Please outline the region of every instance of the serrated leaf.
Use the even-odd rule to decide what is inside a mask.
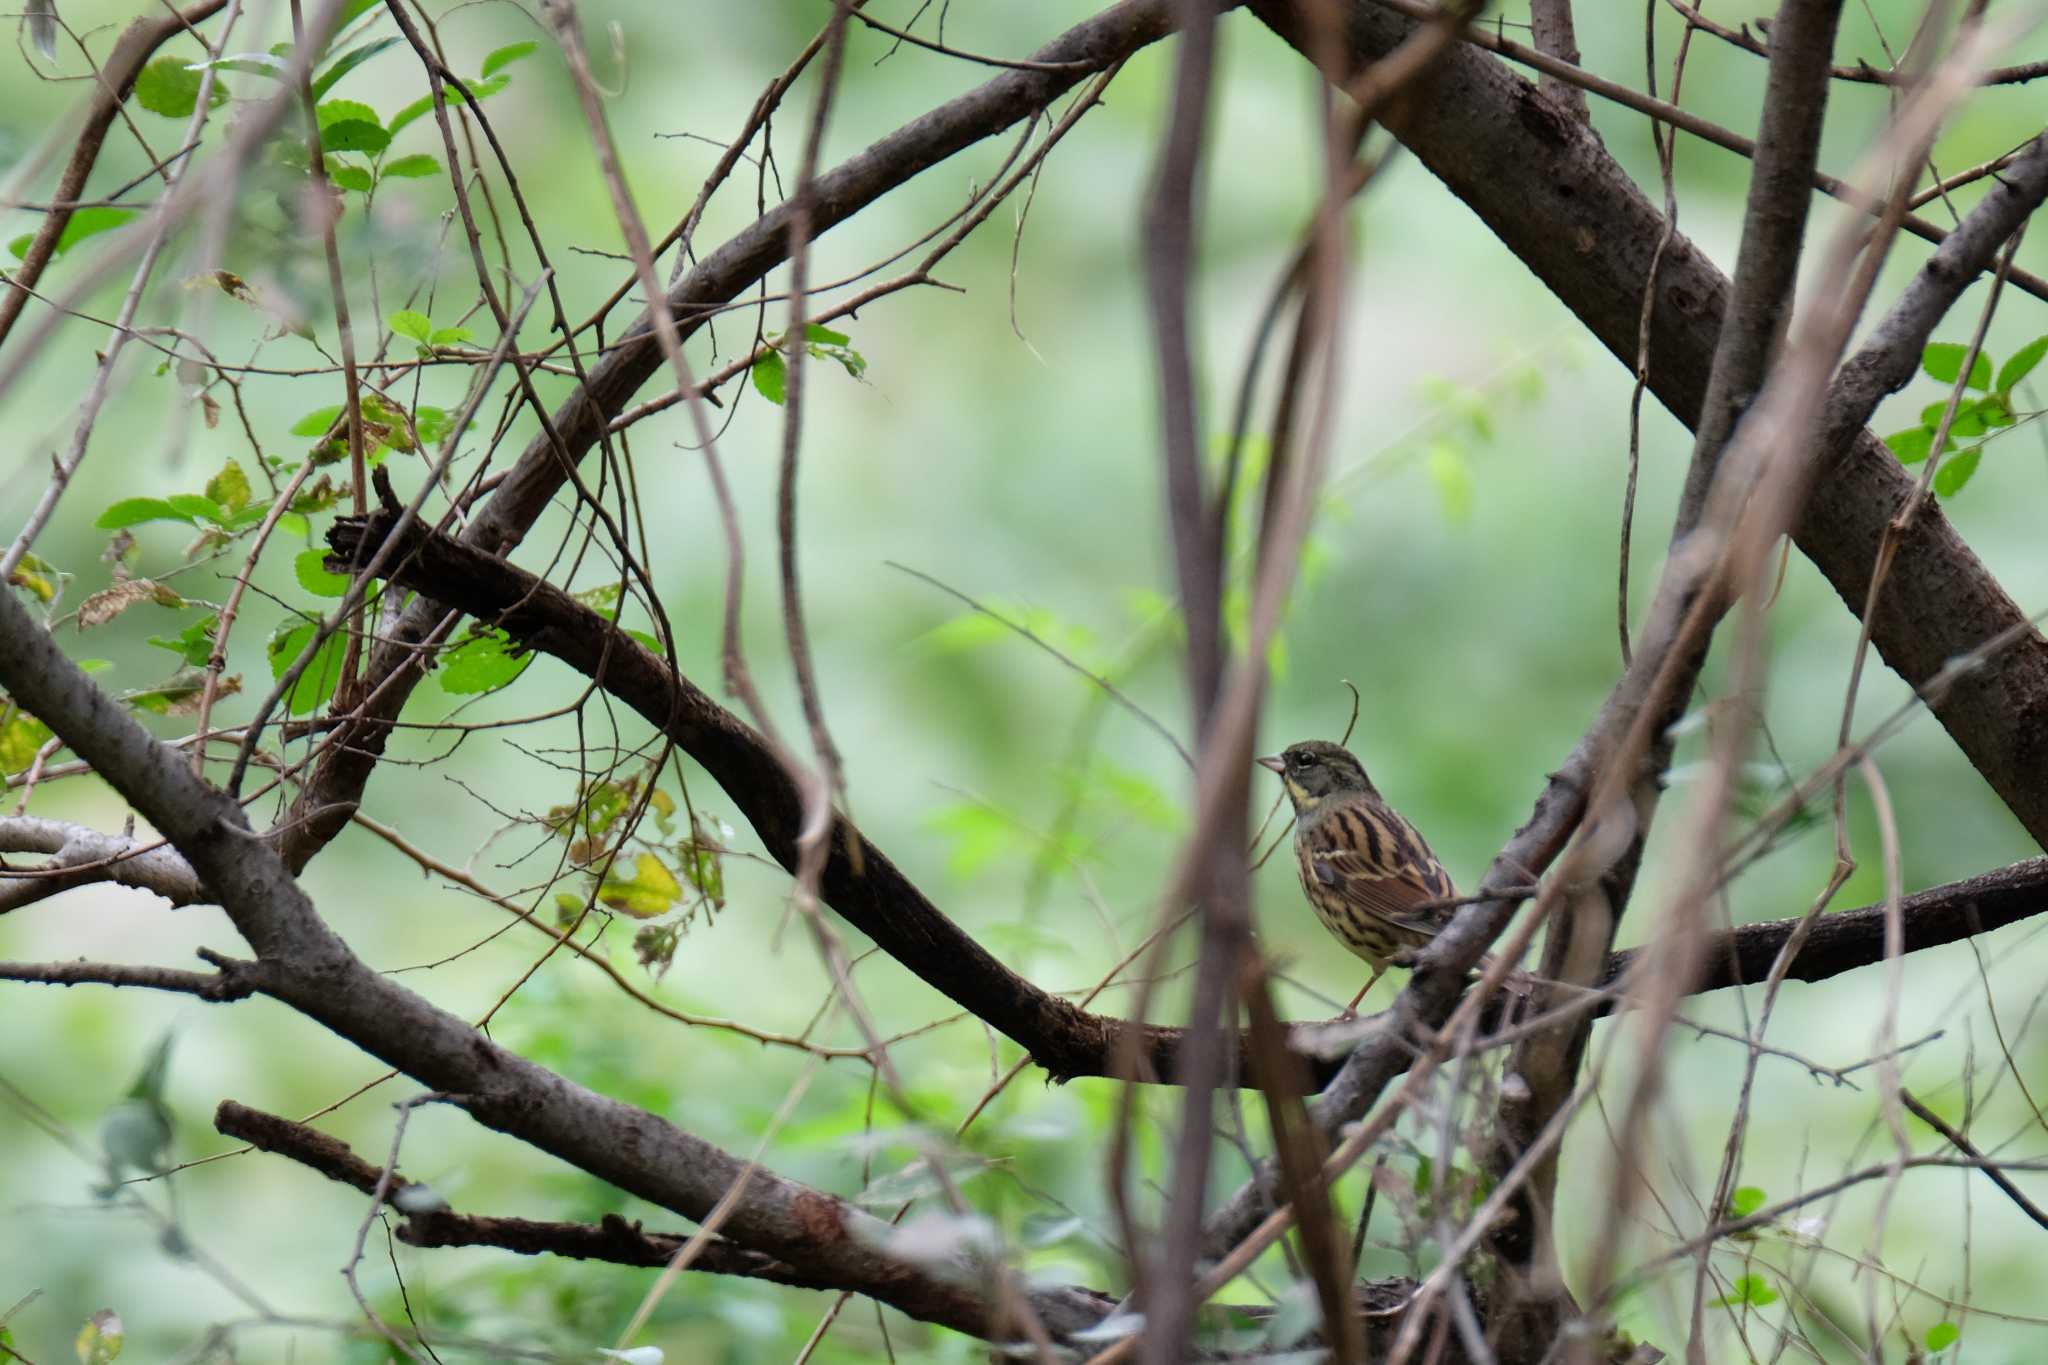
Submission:
[[[1936,493],[1945,498],[1952,496],[1963,488],[1977,471],[1981,457],[1982,445],[1968,448],[1948,456],[1936,471],[1933,486]]]
[[[196,494],[172,494],[165,500],[174,510],[194,523],[207,522],[222,524],[228,519],[228,512],[210,497]]]
[[[433,100],[431,94],[421,97],[398,110],[389,120],[387,128],[394,136],[407,125],[433,109]],[[456,93],[453,87],[449,87],[446,92],[450,103],[458,102],[455,97]]]
[[[681,884],[656,855],[644,851],[635,858],[628,876],[621,877],[621,864],[614,864],[612,871],[599,888],[599,900],[608,907],[635,918],[651,918],[673,907],[682,894]]]
[[[175,508],[167,501],[160,498],[139,497],[118,500],[105,509],[95,523],[99,529],[116,530],[148,522],[166,520],[190,523],[189,516]]]
[[[1931,377],[1940,382],[1954,384],[1969,348],[1957,343],[1933,342],[1923,350],[1922,368]],[[1990,357],[1980,351],[1972,367],[1966,387],[1981,390],[1988,388],[1991,382],[1992,365]]]
[[[380,173],[383,177],[428,178],[440,174],[442,167],[437,158],[424,152],[395,158],[381,165]]]
[[[136,102],[150,112],[170,118],[189,118],[195,110],[203,73],[182,57],[160,57],[148,63],[136,79],[134,93]],[[216,74],[209,96],[209,108],[219,108],[229,97],[225,84]]]
[[[537,41],[528,40],[499,47],[486,56],[480,69],[480,76],[487,78],[499,70],[532,54],[538,47]]]
[[[1730,1213],[1737,1218],[1744,1218],[1754,1213],[1767,1202],[1767,1194],[1761,1187],[1745,1186],[1736,1188],[1732,1193],[1729,1202]]]
[[[1998,422],[2005,412],[1996,399],[1981,399],[1975,403],[1963,403],[1956,408],[1956,419],[1948,427],[1948,434],[1959,440],[1967,440],[1972,436],[1981,436],[1996,426],[2011,426],[2011,422]],[[1942,413],[1949,403],[1929,403],[1921,412],[1921,425],[1932,433],[1942,421]]]
[[[428,339],[428,344],[435,347],[456,345],[474,340],[476,335],[469,328],[462,326],[452,326],[434,330]]]
[[[337,630],[322,642],[284,700],[290,715],[301,715],[314,711],[331,697],[338,683],[346,644],[346,632]],[[319,623],[313,620],[280,627],[265,644],[273,680],[280,680],[313,638]]]
[[[252,493],[250,482],[238,462],[230,457],[222,468],[205,486],[205,495],[231,514],[249,506]]]
[[[780,353],[771,349],[751,366],[751,377],[754,388],[762,397],[779,406],[784,403],[786,391],[786,365]]]
[[[458,695],[468,695],[489,691],[506,685],[516,679],[532,661],[531,653],[516,650],[514,642],[502,632],[487,630],[475,634],[444,653],[438,674],[443,690]]]
[[[210,660],[214,635],[218,626],[217,615],[210,614],[189,625],[178,637],[149,636],[147,643],[179,655],[184,665],[191,668],[204,667]]]
[[[316,437],[326,434],[334,425],[343,410],[339,404],[314,410],[304,415],[288,429],[290,435],[305,437]]]
[[[425,343],[432,333],[431,319],[417,311],[408,309],[395,312],[387,318],[387,324],[394,333]]]
[[[1998,371],[1995,387],[2000,394],[2009,394],[2012,388],[2029,374],[2048,353],[2048,334],[2035,339],[2019,349]]]
[[[1883,442],[1890,448],[1903,464],[1915,464],[1927,460],[1932,450],[1933,431],[1925,427],[1915,427],[1887,435]]]
[[[327,145],[324,133],[329,126],[349,122],[362,122],[381,127],[381,121],[373,108],[365,103],[350,100],[336,99],[319,104],[316,111],[318,123],[323,132],[323,146]]]
[[[53,260],[81,241],[124,225],[139,215],[137,210],[96,206],[76,210],[58,236],[52,252]],[[18,259],[25,259],[35,234],[24,234],[11,240],[10,251]]]
[[[345,595],[351,582],[350,576],[328,572],[324,564],[326,552],[318,548],[310,548],[298,554],[294,561],[294,574],[300,586],[313,595],[325,598],[339,598]]]
[[[329,181],[341,190],[366,194],[374,188],[375,179],[367,169],[343,163],[330,162],[325,165]]]
[[[380,154],[389,146],[392,135],[376,122],[362,120],[346,120],[321,127],[322,152],[360,152],[373,156]]]
[[[1941,1351],[1956,1343],[1960,1337],[1960,1329],[1953,1323],[1944,1321],[1935,1325],[1929,1329],[1924,1338],[1926,1347],[1931,1351]]]

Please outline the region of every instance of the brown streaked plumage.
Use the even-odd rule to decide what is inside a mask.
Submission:
[[[1372,965],[1374,972],[1348,1008],[1353,1009],[1390,965],[1401,965],[1447,925],[1455,910],[1453,883],[1420,834],[1379,795],[1358,760],[1341,746],[1323,741],[1305,741],[1257,762],[1280,775],[1296,814],[1295,850],[1304,894],[1320,920],[1347,949]]]

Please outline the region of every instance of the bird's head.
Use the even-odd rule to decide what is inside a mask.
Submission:
[[[1256,759],[1258,764],[1279,774],[1296,809],[1309,810],[1325,797],[1338,792],[1357,791],[1371,793],[1374,789],[1362,765],[1352,754],[1337,744],[1324,741],[1305,741],[1290,746],[1280,754]]]

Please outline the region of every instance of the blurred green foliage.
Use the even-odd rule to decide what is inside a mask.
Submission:
[[[1124,692],[1185,742],[1138,239],[1139,203],[1162,125],[1169,52],[1135,58],[1028,201],[986,225],[926,289],[872,303],[806,347],[858,381],[808,386],[800,523],[806,605],[827,712],[861,827],[977,938],[1051,988],[1096,982],[1147,933],[1187,820],[1187,771],[1154,730],[1014,631],[885,566],[896,561],[974,596]],[[977,1222],[917,1234],[995,1238],[1031,1273],[1118,1290],[1124,1274],[1101,1157],[1118,1092],[1099,1080],[1049,1089],[1028,1073],[955,1131],[1017,1055],[885,958],[858,957],[855,974],[909,1093],[901,1106],[846,1056],[815,1061],[789,1041],[858,1050],[811,946],[730,805],[692,763],[657,765],[644,728],[601,706],[496,730],[493,723],[554,711],[581,691],[564,669],[473,627],[407,718],[479,726],[458,736],[403,731],[368,812],[421,848],[561,927],[694,1026],[645,1010],[602,975],[362,829],[351,830],[306,875],[332,924],[377,965],[580,1082],[769,1165],[890,1213],[940,1166],[969,1196]],[[1625,471],[1627,374],[1418,166],[1399,159],[1354,211],[1344,405],[1302,577],[1271,658],[1264,740],[1341,732],[1465,885],[1473,882],[1592,715],[1617,670],[1615,534]],[[212,1008],[171,996],[10,986],[0,1035],[0,1301],[41,1290],[5,1323],[10,1342],[43,1362],[96,1346],[81,1333],[111,1304],[138,1359],[198,1358],[213,1324],[232,1324],[236,1359],[386,1360],[334,1272],[346,1261],[363,1200],[281,1160],[236,1150],[207,1123],[223,1096],[319,1123],[380,1162],[412,1092],[305,1020],[261,1001]],[[166,736],[187,734],[223,604],[270,494],[311,459],[230,642],[222,715],[235,721],[305,650],[346,584],[323,567],[320,529],[345,499],[340,383],[324,269],[293,212],[292,152],[252,171],[220,271],[186,261],[149,306],[254,367],[231,387],[132,355],[63,513],[24,565],[24,587],[62,617],[120,583],[122,609],[62,637]],[[385,320],[394,353],[428,360],[487,345],[422,76],[369,14],[337,47],[318,94],[356,318]],[[1202,417],[1216,460],[1262,294],[1282,268],[1317,184],[1317,104],[1301,64],[1245,15],[1226,22],[1198,283]],[[760,88],[822,21],[823,6],[729,6],[683,24],[643,5],[582,6],[588,32],[616,23],[619,46],[599,61],[625,172],[650,225],[685,211]],[[1881,1245],[1898,1276],[1881,1293],[1928,1352],[1954,1347],[1968,1280],[1972,1361],[2024,1358],[2038,1308],[2030,1227],[1962,1172],[1914,1174],[1878,1230],[1875,1190],[1832,1207],[1832,1246]],[[523,16],[458,6],[441,22],[449,58],[493,115],[523,179],[573,318],[626,277],[574,92]],[[386,1320],[590,1360],[613,1344],[655,1273],[497,1253],[410,1251],[374,1230],[360,1273]],[[699,372],[770,348],[726,387],[720,447],[746,544],[743,645],[772,709],[801,729],[775,600],[775,470],[786,308],[724,319],[692,346]],[[2013,433],[1997,460],[1952,453],[1951,514],[2029,609],[2048,599],[2026,384],[2048,342],[2035,304],[2001,315],[1952,439]],[[718,677],[726,563],[695,435],[679,408],[630,438],[651,563],[684,674]],[[1737,816],[1749,820],[1832,749],[1855,628],[1842,603],[1796,555],[1773,613],[1768,744],[1756,751]],[[477,1128],[425,1109],[408,1129],[402,1165],[465,1212],[678,1221]],[[1909,888],[2024,856],[2028,841],[1934,725],[1920,722],[1880,755],[1904,833]],[[1739,1216],[1884,1142],[1877,1086],[1822,1088],[1806,1071],[1769,1058],[1732,1209]],[[238,949],[213,910],[87,890],[0,919],[0,956],[188,963],[195,948]],[[641,1339],[669,1360],[782,1361],[794,1357],[831,1297],[690,1277],[668,1290]],[[856,28],[826,145],[828,163],[985,74]],[[1744,1049],[1689,1033],[1668,1057],[1676,1081],[1648,1166],[1678,1191],[1708,1189]],[[1426,1271],[1436,1256],[1433,1200],[1484,1198],[1470,1159],[1440,1158],[1399,1133],[1380,1173],[1368,1274]],[[1916,1088],[1952,1100],[1972,1049],[1984,1068],[1978,965],[1964,946],[1918,957],[1898,1036],[1950,1030],[1902,1060]],[[977,147],[820,240],[813,278],[836,280],[912,242],[988,180],[1008,144]],[[1790,1313],[1787,1268],[1817,1257],[1816,1286],[1798,1302],[1857,1322],[1850,1253],[1824,1255],[1803,1225],[1766,1229],[1716,1267],[1726,1324]],[[1284,855],[1259,875],[1260,934],[1289,978],[1287,1014],[1326,1015],[1356,984],[1300,902]],[[368,443],[409,494],[451,434],[466,369],[418,369],[365,408]],[[26,507],[104,334],[73,322],[6,402]],[[113,1191],[83,1135],[122,1115],[123,1083],[177,1029],[180,1045],[151,1095],[170,1160],[222,1159]],[[1772,1040],[1837,1068],[1874,1051],[1878,972],[1789,991]],[[1824,810],[1795,823],[1721,907],[1736,922],[1802,910],[1834,866]],[[1746,167],[1718,150],[1681,143],[1681,226],[1725,262],[1732,254]],[[1689,439],[1661,412],[1647,412],[1635,541],[1636,608],[1646,601]],[[976,1345],[850,1304],[814,1359],[980,1358]],[[2018,1020],[2044,957],[2024,926],[1986,943],[1991,994],[2012,1028],[2012,1062],[2031,1086],[2044,1081],[2042,1045]],[[1022,53],[1093,7],[1076,2],[955,13],[947,40],[984,52]],[[81,86],[30,79],[22,51],[0,108],[0,174],[56,126]],[[1703,39],[1686,103],[1746,129],[1761,64]],[[189,42],[151,67],[135,115],[160,153],[197,99]],[[1903,460],[1929,453],[1959,347],[1885,411]],[[1937,147],[1951,170],[2034,132],[2026,108],[1989,98]],[[1587,1201],[1606,1188],[1597,1115],[1580,1122],[1559,1199],[1569,1274]],[[1640,17],[1580,8],[1587,63],[1624,79],[1640,77]],[[1263,449],[1248,444],[1225,621],[1241,643]],[[107,242],[134,228],[121,209],[76,218],[45,289],[70,289]],[[243,33],[213,97],[260,98],[281,71],[277,33]],[[710,206],[700,255],[787,186],[753,165]],[[1675,786],[1624,933],[1651,933],[1670,891],[1660,871],[1687,792]],[[1683,1339],[1683,1298],[1660,1285],[1626,1297],[1622,1326],[1671,1350]],[[34,809],[118,829],[125,809],[112,793],[79,781],[48,785]],[[1881,90],[1845,88],[1826,157],[1858,152],[1886,106]],[[591,555],[573,586],[655,649],[613,566]],[[1838,905],[1883,894],[1870,807],[1849,792],[1850,836],[1860,862]],[[1645,123],[1597,102],[1595,124],[1646,185],[1655,185]],[[1134,1162],[1160,1171],[1177,1100],[1137,1095]],[[24,769],[49,733],[12,707],[0,710],[0,767]],[[309,715],[333,692],[339,636],[312,661],[286,710]],[[545,521],[526,547],[535,566],[576,543],[566,514]],[[1992,1084],[1977,1121],[2009,1126],[2025,1114],[2019,1086]],[[792,166],[810,86],[777,117],[782,175]],[[1691,1003],[1688,1020],[1740,1029],[1744,1005],[1719,995]],[[120,184],[147,165],[118,135],[94,184]],[[134,12],[113,0],[67,0],[78,32]],[[1904,698],[1890,675],[1866,681],[1860,716]],[[1711,709],[1680,739],[1682,768],[1704,752]],[[1863,14],[1845,23],[1844,52],[1873,52]],[[1365,1174],[1337,1191],[1340,1215],[1356,1218]],[[1185,981],[1170,977],[1153,1005],[1175,1018]],[[534,431],[513,419],[500,468]],[[1254,1097],[1242,1101],[1244,1132],[1264,1133]],[[104,315],[117,286],[94,290],[86,311]],[[1095,1008],[1121,1011],[1133,993],[1109,990]]]

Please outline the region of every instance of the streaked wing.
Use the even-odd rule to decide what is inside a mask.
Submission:
[[[1456,896],[1451,880],[1419,834],[1405,819],[1385,808],[1360,805],[1335,809],[1309,833],[1303,853],[1304,871],[1355,908],[1424,939],[1450,919],[1456,907],[1440,904]]]

